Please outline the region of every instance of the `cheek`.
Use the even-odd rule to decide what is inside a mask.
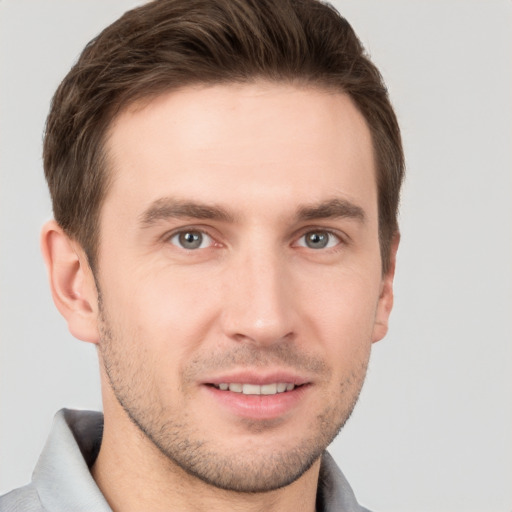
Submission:
[[[346,382],[355,382],[364,377],[372,345],[372,338],[379,292],[379,272],[372,277],[364,273],[346,272],[340,271],[335,275],[331,275],[329,279],[325,280],[323,286],[318,288],[308,296],[308,311],[303,311],[302,317],[309,323],[308,330],[322,347],[323,356],[327,358],[336,376],[335,381]]]
[[[369,339],[373,328],[380,289],[380,274],[370,268],[365,272],[348,269],[326,272],[323,276],[319,275],[305,283],[302,289],[302,295],[308,299],[301,300],[309,310],[309,315],[315,319],[315,323],[332,337],[337,337],[348,342],[352,339]]]
[[[122,329],[125,338],[135,338],[149,346],[164,359],[171,357],[177,360],[182,353],[190,353],[200,344],[215,317],[216,291],[211,281],[194,272],[182,272],[175,270],[158,271],[141,267],[132,270],[130,279],[124,279],[113,269],[104,287],[108,292],[106,299],[108,310],[113,322]]]

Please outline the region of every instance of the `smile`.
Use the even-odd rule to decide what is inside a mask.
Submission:
[[[229,391],[237,393],[241,393],[247,395],[273,395],[278,393],[282,393],[293,390],[296,386],[292,383],[281,383],[273,383],[262,385],[243,383],[226,383],[214,384],[214,387],[223,391]]]
[[[258,372],[240,371],[206,380],[201,387],[207,393],[208,399],[205,405],[210,403],[212,398],[227,412],[231,421],[233,416],[257,421],[264,420],[284,419],[300,406],[307,407],[311,400],[310,396],[314,388],[313,384],[307,377],[284,371],[276,371],[273,376],[257,374]]]

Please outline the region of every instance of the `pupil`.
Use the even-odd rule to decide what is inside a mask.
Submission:
[[[193,249],[197,248],[201,245],[202,241],[202,237],[201,233],[197,232],[185,232],[180,235],[180,244],[185,248],[189,249]]]
[[[327,244],[328,242],[328,238],[326,234],[324,233],[310,233],[307,237],[307,242],[308,247],[316,249],[320,248],[324,248]]]

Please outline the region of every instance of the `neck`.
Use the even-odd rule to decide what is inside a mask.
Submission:
[[[118,512],[127,512],[143,510],[162,511],[174,510],[199,512],[203,511],[214,512],[222,510],[280,512],[314,512],[320,464],[320,459],[297,480],[288,486],[272,491],[257,493],[245,493],[223,490],[206,483],[184,471],[160,452],[156,446],[131,422],[116,400],[108,400],[104,399],[105,423],[101,448],[97,459],[92,469],[92,475],[112,509]]]

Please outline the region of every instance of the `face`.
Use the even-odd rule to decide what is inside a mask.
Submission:
[[[220,488],[254,492],[279,488],[299,478],[318,458],[351,414],[364,380],[371,344],[385,334],[391,292],[381,268],[378,234],[377,195],[371,138],[364,120],[346,95],[279,84],[258,83],[191,88],[172,92],[121,114],[113,125],[107,147],[114,178],[102,209],[97,281],[100,289],[100,358],[106,371],[104,385],[121,405],[124,412],[171,463]]]

